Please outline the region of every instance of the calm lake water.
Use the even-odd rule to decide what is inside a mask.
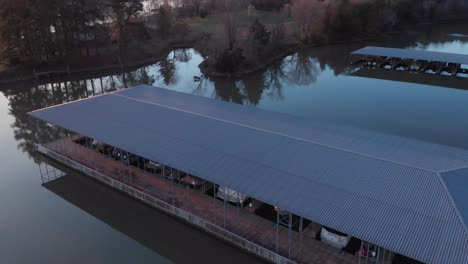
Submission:
[[[49,137],[46,131],[38,131],[28,123],[27,112],[32,110],[113,90],[144,83],[184,92],[304,117],[311,122],[318,121],[359,127],[467,149],[468,113],[468,89],[468,79],[375,70],[360,70],[350,66],[349,52],[367,45],[383,45],[468,54],[468,27],[464,25],[446,25],[414,29],[404,36],[397,36],[378,42],[346,44],[309,49],[287,57],[263,71],[243,79],[209,79],[202,77],[198,65],[204,59],[193,49],[172,51],[164,61],[122,75],[94,76],[72,80],[51,80],[49,84],[27,85],[0,93],[0,263],[7,263],[193,263],[195,258],[207,263],[256,263],[258,260],[122,195],[58,165],[56,167],[66,172],[65,176],[54,182],[43,184],[37,163],[41,160],[31,151],[35,132],[41,137]],[[194,81],[194,76],[200,77],[199,81]]]

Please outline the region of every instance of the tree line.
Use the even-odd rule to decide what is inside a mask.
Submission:
[[[332,0],[253,0],[249,3],[258,9],[277,12],[278,16],[285,16],[291,19],[295,24],[294,33],[298,42],[305,44],[324,44],[339,41],[357,39],[363,39],[385,33],[399,31],[408,26],[420,23],[428,23],[435,22],[445,19],[461,18],[468,19],[468,0]],[[247,41],[240,41],[236,39],[235,10],[227,9],[225,27],[227,44],[222,52],[216,52],[212,62],[218,72],[235,72],[242,68],[257,64],[277,54],[289,46],[284,37],[287,33],[282,22],[267,26],[257,19],[250,25]]]
[[[137,25],[141,22],[138,17],[143,8],[142,0],[14,0],[0,0],[0,38],[5,54],[13,64],[24,63],[38,64],[53,61],[61,61],[82,56],[89,56],[90,49],[95,53],[99,54],[103,47],[111,41],[113,37],[119,40],[119,45],[122,51],[128,39],[128,34],[122,34],[130,26]]]
[[[203,54],[208,58],[207,65],[211,65],[221,72],[237,72],[242,65],[252,66],[290,47],[292,34],[297,44],[317,44],[365,37],[398,30],[407,25],[435,21],[448,17],[468,15],[468,0],[216,0],[13,0],[0,0],[0,50],[11,64],[65,64],[71,61],[89,60],[89,56],[99,55],[102,62],[104,56],[110,56],[123,64],[134,55],[129,52],[131,44],[136,44],[133,50],[142,50],[144,40],[150,38],[148,31],[149,24],[154,24],[161,41],[168,41],[169,36],[178,36],[183,39],[191,29],[183,19],[198,17],[204,19],[211,15],[222,16],[223,37],[214,41],[208,37],[216,33],[210,32],[199,38],[195,46],[200,48]],[[250,27],[242,29],[247,37],[239,40],[239,14],[252,11],[267,12],[279,18],[278,22],[265,24],[261,16],[252,20]],[[147,21],[150,16],[153,20]]]

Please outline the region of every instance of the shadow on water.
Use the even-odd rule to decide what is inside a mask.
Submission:
[[[44,176],[42,186],[77,207],[141,244],[175,263],[231,263],[263,263],[262,261],[215,239],[206,233],[183,223],[172,217],[147,206],[87,177],[81,176],[72,170],[65,168],[61,165],[42,156],[43,161],[50,164],[48,169],[50,173],[55,167],[63,171],[65,175],[48,181]]]

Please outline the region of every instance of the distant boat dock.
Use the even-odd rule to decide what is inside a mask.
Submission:
[[[468,77],[468,55],[418,50],[378,47],[369,46],[353,52],[351,53],[358,58],[351,63],[354,65],[360,65],[370,67],[389,69],[402,70],[416,72],[438,74],[449,75],[463,77]]]

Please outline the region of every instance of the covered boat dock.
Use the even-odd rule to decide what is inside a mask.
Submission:
[[[373,68],[363,67],[349,74],[351,76],[374,79],[418,84],[425,85],[435,86],[443,88],[457,89],[462,90],[468,90],[468,80],[464,78],[455,78],[451,76],[442,75],[422,74],[415,74],[411,72],[403,71],[390,71],[385,69],[379,68]]]
[[[31,115],[61,129],[60,138],[51,142],[42,142],[36,146],[40,152],[159,209],[184,220],[206,231],[275,263],[391,263],[394,256],[401,255],[426,263],[468,263],[467,195],[463,192],[468,186],[468,151],[360,129],[312,123],[296,117],[228,103],[148,86],[139,86],[133,88],[30,112]],[[317,225],[328,227],[351,236],[360,242],[356,256],[345,254],[313,238]],[[251,197],[247,204],[233,204],[216,198],[216,192],[221,185]],[[192,186],[174,177],[166,177],[167,167],[204,181],[200,186]],[[106,150],[93,147],[98,142],[116,148],[126,153],[126,162],[112,158]],[[252,213],[262,206],[273,207],[276,215],[274,222]],[[149,160],[164,165],[161,172],[152,173],[144,169]],[[130,165],[130,155],[137,156],[136,165]]]
[[[443,74],[445,73],[454,76],[464,76],[468,73],[468,69],[462,66],[468,66],[468,55],[442,52],[438,52],[422,50],[406,49],[368,46],[351,53],[359,58],[351,63],[356,65],[360,65],[390,69],[400,69],[408,71],[413,71],[425,73]]]

